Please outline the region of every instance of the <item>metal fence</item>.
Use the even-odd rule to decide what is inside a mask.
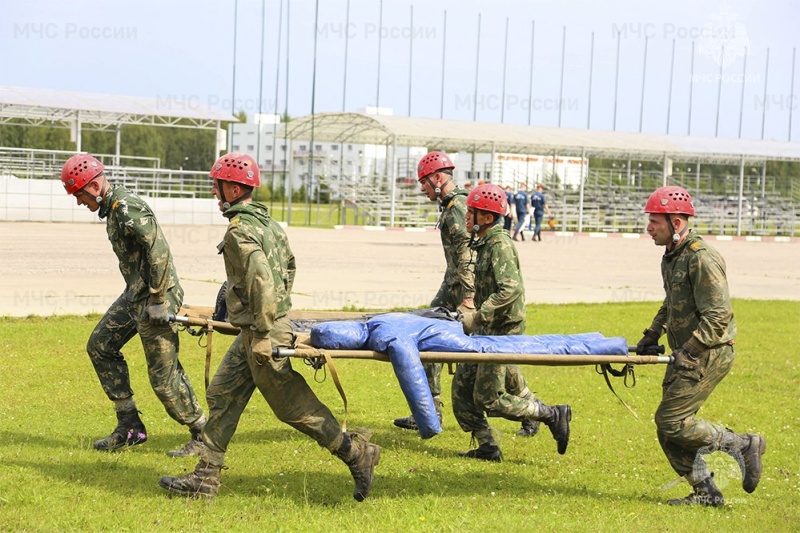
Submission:
[[[767,176],[753,174],[740,181],[739,175],[713,176],[709,174],[671,175],[666,184],[683,186],[692,194],[697,214],[692,225],[703,233],[721,235],[795,236],[800,232],[800,178]],[[558,220],[557,229],[572,231],[625,232],[643,232],[647,222],[642,208],[652,191],[664,183],[661,172],[645,172],[636,174],[633,180],[613,169],[591,169],[584,184],[582,199],[580,189],[555,186],[550,190],[550,208]]]
[[[721,235],[796,236],[800,233],[800,177],[765,176],[753,168],[742,178],[737,174],[718,176],[704,173],[677,173],[667,179],[668,184],[684,186],[694,197],[697,214],[693,225],[703,233]],[[329,225],[351,223],[363,225],[423,227],[435,225],[438,215],[436,206],[420,193],[419,184],[399,167],[395,186],[383,173],[366,176],[316,176],[312,183],[303,182],[294,184],[306,190],[294,207],[301,213],[291,220],[292,225]],[[661,171],[630,172],[613,168],[590,168],[582,186],[560,184],[557,176],[544,177],[549,207],[557,222],[554,229],[561,231],[642,233],[647,223],[642,207],[650,193],[664,183]],[[205,172],[162,169],[157,158],[123,157],[120,165],[115,165],[116,155],[101,155],[111,179],[151,198],[211,198],[211,182]],[[72,152],[0,148],[0,174],[11,175],[21,179],[54,179],[59,176],[61,167]],[[267,203],[285,202],[286,177],[264,175],[258,197]],[[279,203],[278,218],[287,219],[291,211]],[[314,209],[319,216],[310,216]],[[398,167],[406,164],[398,160]]]

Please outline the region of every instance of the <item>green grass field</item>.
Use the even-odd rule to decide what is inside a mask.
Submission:
[[[800,422],[798,402],[800,363],[796,330],[800,322],[800,303],[738,300],[733,303],[739,328],[736,365],[700,412],[704,418],[732,426],[736,430],[763,433],[769,442],[759,490],[749,496],[742,490],[734,461],[716,453],[709,460],[729,504],[721,509],[668,507],[664,501],[690,492],[686,483],[662,491],[661,487],[676,478],[659,448],[652,417],[660,397],[661,367],[637,367],[638,386],[628,390],[616,379],[615,388],[640,415],[639,422],[615,399],[593,367],[523,367],[530,386],[547,403],[571,403],[574,414],[570,446],[566,456],[559,456],[546,427],[532,440],[514,436],[519,424],[497,419],[490,421],[501,434],[505,462],[498,464],[458,458],[457,452],[469,449],[469,437],[457,427],[447,400],[443,434],[427,441],[392,426],[392,419],[409,413],[388,363],[341,360],[336,364],[350,401],[349,426],[369,426],[383,451],[370,498],[360,505],[352,499],[352,483],[346,467],[304,436],[277,421],[260,395],[253,396],[229,449],[220,495],[212,501],[168,497],[156,483],[162,474],[179,475],[194,468],[195,459],[169,459],[163,452],[183,444],[189,433],[169,419],[150,388],[140,344],[135,338],[125,350],[136,395],[150,437],[146,444],[110,455],[92,450],[92,441],[108,434],[115,424],[111,405],[102,392],[83,347],[98,317],[0,318],[0,473],[0,531],[346,531],[524,531],[537,529],[583,531],[791,531],[800,529]],[[623,335],[634,344],[657,310],[655,302],[592,305],[540,305],[528,307],[528,334],[600,331],[608,336]],[[182,360],[199,394],[203,392],[203,351],[189,335],[182,334]],[[344,412],[332,382],[314,383],[312,370],[297,362],[296,367],[339,418]],[[215,336],[215,364],[233,337]],[[444,375],[445,398],[449,394],[451,378]]]

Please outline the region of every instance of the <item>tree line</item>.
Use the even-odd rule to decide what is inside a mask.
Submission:
[[[121,129],[120,152],[122,156],[156,157],[160,159],[162,168],[204,171],[208,171],[215,160],[215,131],[188,127],[160,127],[141,125],[123,125]],[[58,126],[32,126],[16,124],[2,124],[0,128],[0,146],[6,147],[51,150],[77,151],[76,143],[70,139],[70,129]],[[116,133],[114,129],[108,130],[84,129],[82,133],[82,150],[94,154],[115,154]]]

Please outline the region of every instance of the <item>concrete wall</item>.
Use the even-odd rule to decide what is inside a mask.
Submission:
[[[0,175],[0,221],[71,222],[97,222],[98,217],[83,206],[78,206],[74,197],[66,194],[60,180],[30,179],[20,179],[14,176]],[[161,224],[183,224],[226,225],[228,220],[221,216],[215,199],[162,198],[141,197],[151,206]]]

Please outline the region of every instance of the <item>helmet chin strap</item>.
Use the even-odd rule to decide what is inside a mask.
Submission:
[[[98,196],[95,197],[95,201],[99,204],[100,204],[101,206],[105,199],[105,195],[103,191],[104,191],[106,183],[107,183],[105,175],[103,174],[102,176],[103,180],[101,185],[100,188]]]
[[[225,195],[221,182],[218,190],[222,203],[223,211],[227,211],[229,209],[233,206],[250,197],[252,193],[252,190],[247,191],[232,201],[228,201]]]
[[[219,181],[219,185],[217,188],[222,204],[223,211],[225,211],[231,207],[230,203],[227,200],[225,196],[224,189],[221,181]]]
[[[434,190],[438,200],[441,204],[442,200],[441,194],[443,188],[453,180],[452,176],[448,176],[448,179],[438,187],[434,187]]]
[[[678,243],[682,237],[686,232],[687,228],[685,228],[679,233],[675,231],[670,215],[665,215],[669,229],[672,234],[672,241],[673,245]]]
[[[478,235],[476,234],[480,232],[481,228],[481,227],[478,223],[478,213],[476,209],[474,212],[473,210],[473,225],[472,232],[473,236]]]
[[[478,211],[474,209],[473,214],[473,225],[472,229],[470,233],[470,240],[467,246],[471,249],[478,235],[482,228],[478,223]]]
[[[430,176],[426,176],[425,179],[427,183],[434,192],[436,197],[437,202],[438,202],[441,208],[442,204],[442,198],[441,194],[443,189],[447,184],[451,182],[453,178],[452,176],[448,176],[448,178],[445,182],[440,185],[434,185],[433,181],[431,180]],[[435,172],[430,175],[437,173]]]
[[[94,197],[95,202],[99,205],[99,214],[101,218],[104,218],[108,212],[108,211],[105,205],[105,200],[107,195],[107,191],[105,192],[107,180],[104,174],[102,176],[103,180],[98,195]]]

